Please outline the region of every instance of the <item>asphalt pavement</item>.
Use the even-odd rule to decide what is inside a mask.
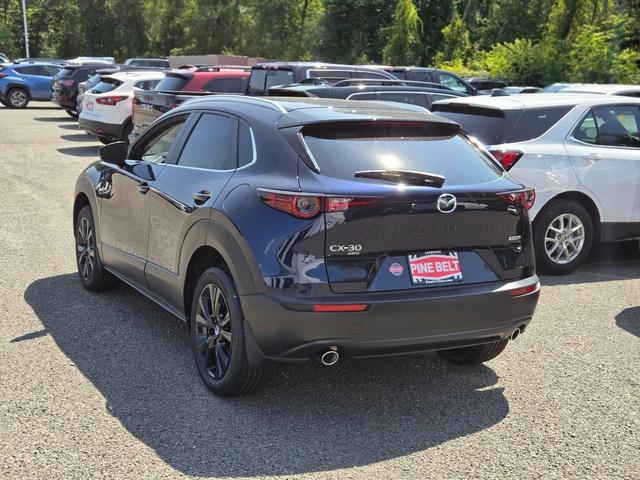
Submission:
[[[101,295],[87,292],[80,286],[75,269],[71,213],[75,180],[85,166],[96,159],[99,143],[78,129],[75,120],[45,103],[20,111],[0,107],[0,479],[157,479],[192,477],[215,478],[418,479],[640,479],[640,254],[635,244],[603,246],[579,271],[565,277],[545,277],[538,310],[531,326],[496,359],[481,367],[459,367],[430,354],[375,360],[345,360],[330,368],[315,364],[270,369],[262,387],[248,398],[222,399],[210,394],[200,381],[189,350],[186,326],[126,286]]]

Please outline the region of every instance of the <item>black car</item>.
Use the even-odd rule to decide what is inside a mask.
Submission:
[[[72,117],[77,118],[79,114],[77,110],[77,106],[78,84],[85,81],[91,76],[95,74],[97,70],[112,67],[118,68],[102,63],[99,64],[68,64],[54,77],[52,87],[52,102],[58,105],[66,111]]]
[[[468,96],[464,93],[455,91],[437,84],[428,84],[424,82],[414,82],[366,80],[345,80],[335,84],[315,85],[296,84],[287,86],[275,87],[269,90],[269,96],[299,96],[342,99],[364,101],[380,101],[395,102],[416,105],[428,110],[435,101]]]
[[[326,81],[336,82],[346,79],[354,78],[361,79],[385,79],[392,80],[396,79],[393,75],[379,68],[362,65],[356,66],[350,65],[310,62],[276,62],[258,64],[252,67],[247,90],[247,95],[267,95],[270,88],[277,86],[298,83],[307,79],[320,78]]]
[[[470,95],[477,95],[476,88],[471,84],[457,75],[451,72],[435,68],[427,67],[403,66],[396,66],[392,67],[384,66],[383,69],[393,75],[398,79],[404,80],[430,82],[443,85],[453,90]]]
[[[101,160],[89,166],[77,180],[73,216],[80,281],[88,290],[105,290],[123,280],[189,324],[196,365],[205,384],[218,395],[246,394],[258,384],[264,363],[306,361],[314,357],[331,366],[341,357],[364,357],[436,350],[454,362],[475,363],[492,359],[530,323],[540,293],[535,271],[528,211],[535,196],[509,176],[493,159],[462,133],[458,124],[436,116],[369,102],[300,98],[276,99],[223,95],[194,99],[162,116],[129,146],[117,142],[101,148]]]

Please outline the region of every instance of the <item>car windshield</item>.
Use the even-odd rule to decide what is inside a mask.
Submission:
[[[465,185],[489,182],[498,178],[503,174],[501,169],[486,155],[448,124],[428,124],[413,126],[409,125],[405,126],[366,123],[362,124],[312,125],[303,130],[304,139],[318,166],[321,174],[342,179],[354,179],[354,172],[370,170],[405,170],[445,176],[445,185]]]

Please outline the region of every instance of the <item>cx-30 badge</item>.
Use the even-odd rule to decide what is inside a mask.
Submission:
[[[442,213],[452,213],[456,209],[457,205],[457,200],[455,196],[451,194],[446,193],[439,196],[437,200],[436,206],[438,211]]]

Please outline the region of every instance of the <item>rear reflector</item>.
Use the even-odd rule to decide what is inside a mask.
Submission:
[[[511,150],[494,150],[490,152],[500,163],[507,171],[511,169],[518,161],[522,157],[523,153],[519,151]]]
[[[528,189],[521,191],[504,193],[498,195],[498,199],[499,198],[508,202],[513,203],[520,205],[525,209],[528,210],[532,208],[535,202],[536,196],[535,189]]]
[[[366,304],[334,304],[336,305],[328,304],[317,304],[313,306],[313,311],[316,312],[361,312],[367,309],[368,305]]]
[[[540,287],[537,283],[535,284],[524,287],[512,290],[509,292],[512,297],[517,297],[526,295],[535,291]]]

